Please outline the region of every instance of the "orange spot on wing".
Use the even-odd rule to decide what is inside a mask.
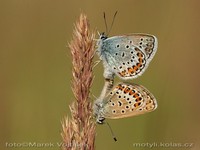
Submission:
[[[134,108],[135,106],[136,108],[141,105],[141,102],[138,102],[134,104]]]
[[[138,63],[137,66],[139,68],[143,65],[140,63]]]
[[[120,90],[123,90],[124,89],[122,85],[120,83],[116,88]]]
[[[137,97],[135,101],[137,102],[141,101],[139,97]]]
[[[137,99],[139,98],[139,95],[136,93],[132,96]]]
[[[135,73],[138,69],[138,67],[137,66],[133,66],[133,68],[135,71]]]
[[[139,53],[139,57],[142,58],[143,56],[143,54]]]
[[[128,72],[129,74],[133,74],[135,72],[133,68],[128,68]]]
[[[129,92],[130,90],[129,86],[128,88],[127,86],[124,90],[124,92],[125,94]]]
[[[138,59],[140,63],[142,63],[142,59],[143,60],[141,57]]]
[[[125,70],[121,72],[118,72],[120,76],[124,77],[126,74],[126,70]]]
[[[129,90],[129,95],[134,95],[136,93],[131,90],[130,92]]]

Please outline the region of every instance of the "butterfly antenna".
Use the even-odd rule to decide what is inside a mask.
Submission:
[[[104,21],[106,29],[106,35],[108,33],[108,29],[107,24],[105,12],[103,13],[104,17]]]
[[[118,12],[119,11],[116,11],[113,17],[112,23],[110,28],[108,32],[108,36],[113,26],[115,18]]]
[[[117,141],[117,139],[113,132],[113,131],[108,122],[105,123],[108,125],[108,126],[110,130],[112,135],[115,142]]]

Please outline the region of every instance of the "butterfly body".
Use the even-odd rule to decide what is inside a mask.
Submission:
[[[120,83],[113,87],[113,88],[110,92],[105,98],[96,100],[93,106],[94,114],[97,123],[102,124],[105,119],[107,118],[112,119],[116,119],[129,117],[138,115],[153,111],[157,108],[157,103],[155,97],[144,87],[143,86],[131,83]]]
[[[136,78],[142,74],[146,69],[147,68],[149,63],[152,59],[156,52],[157,48],[157,39],[155,36],[146,34],[134,34],[118,36],[115,36],[108,38],[103,34],[101,34],[99,39],[97,43],[97,51],[99,55],[101,60],[103,60],[104,70],[104,77],[107,78],[113,78],[115,74],[121,78],[124,79],[131,79]]]

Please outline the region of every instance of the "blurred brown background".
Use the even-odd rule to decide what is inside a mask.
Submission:
[[[136,150],[151,149],[144,143],[165,143],[165,146],[150,148],[153,149],[164,149],[168,146],[169,149],[178,149],[170,144],[176,143],[193,143],[192,150],[196,150],[200,149],[200,108],[199,110],[200,102],[199,96],[200,70],[199,71],[200,59],[199,39],[200,31],[200,2],[197,0],[170,0],[166,1],[156,0],[126,0],[120,1],[108,0],[76,0],[72,1],[66,0],[0,0],[0,7],[0,112],[0,150],[17,149],[11,146],[13,142],[20,143],[27,142],[50,143],[56,144],[61,142],[60,132],[61,128],[60,120],[70,112],[68,106],[74,98],[70,87],[71,73],[71,57],[67,43],[71,40],[73,25],[79,16],[81,12],[85,12],[89,18],[92,29],[96,29],[101,32],[105,31],[105,27],[102,15],[105,10],[108,22],[110,24],[114,13],[118,9],[118,14],[111,32],[109,36],[131,33],[147,33],[157,35],[159,43],[158,51],[146,72],[139,79],[128,81],[144,85],[154,94],[157,99],[159,107],[155,112],[131,118],[116,120],[108,120],[119,141],[114,143],[107,125],[97,126],[96,150],[110,149],[121,150],[121,149]],[[94,70],[95,78],[92,89],[92,93],[98,97],[104,81],[102,75],[103,70],[101,62]],[[56,145],[53,147],[48,147],[39,148],[44,150],[53,149],[61,149]],[[35,147],[17,147],[21,150],[26,149],[38,149]],[[179,150],[190,148],[186,146],[187,147],[178,147]],[[140,143],[140,146],[134,146],[135,143]],[[97,56],[94,60],[98,60]]]

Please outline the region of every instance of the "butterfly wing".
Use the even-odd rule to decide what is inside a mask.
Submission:
[[[157,41],[156,37],[152,35],[142,34],[130,34],[132,35],[116,36],[107,39],[103,41],[103,43],[101,47],[101,53],[103,58],[105,62],[104,64],[105,68],[109,67],[112,71],[113,72],[123,79],[129,79],[136,78],[144,72],[148,66],[149,63],[152,59],[156,52],[157,48]]]
[[[155,36],[146,34],[130,34],[132,35],[128,35],[129,40],[132,40],[133,41],[133,45],[134,45],[140,49],[144,54],[145,52],[145,55],[148,60],[148,61],[152,60],[152,59],[154,56],[157,50],[158,44],[157,38]]]
[[[157,108],[157,103],[155,97],[144,87],[140,85],[134,84],[124,83],[120,83],[115,87],[113,89],[108,96],[107,99],[104,100],[104,105],[103,109],[102,114],[105,118],[115,119],[129,117],[138,115],[153,111],[154,110]]]

